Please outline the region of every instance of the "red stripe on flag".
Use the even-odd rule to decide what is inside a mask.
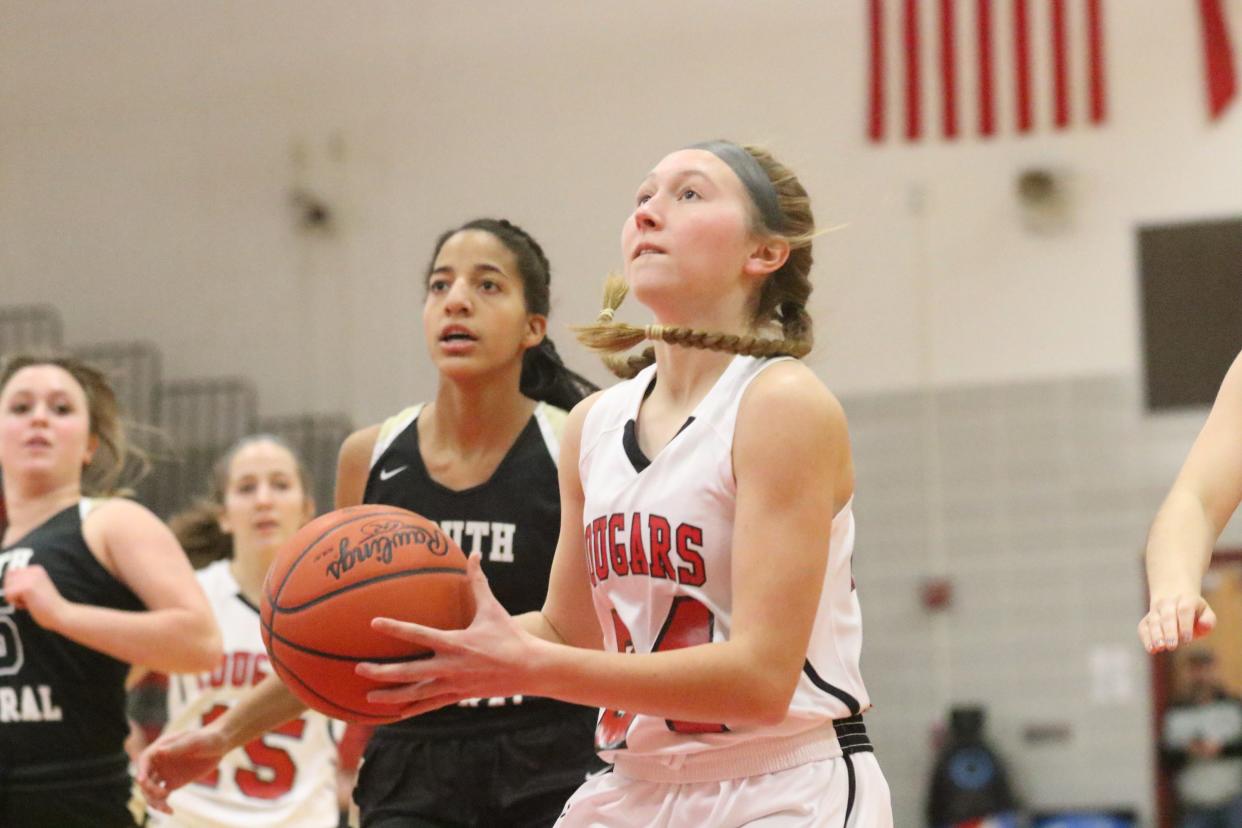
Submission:
[[[1051,10],[1051,30],[1053,61],[1054,124],[1059,128],[1065,128],[1069,122],[1068,60],[1067,49],[1067,30],[1064,0],[1050,0]]]
[[[943,112],[943,131],[946,138],[955,138],[958,134],[955,20],[955,0],[940,0],[940,69],[942,88]]]
[[[1106,116],[1102,12],[1100,0],[1087,0],[1086,6],[1089,74],[1089,116],[1092,123],[1102,123]]]
[[[976,23],[977,27],[978,93],[979,130],[982,135],[989,136],[995,133],[992,39],[992,0],[977,0]]]
[[[1016,111],[1017,128],[1019,132],[1030,132],[1033,125],[1032,106],[1028,5],[1027,0],[1013,0],[1013,27],[1015,59]]]
[[[918,0],[905,0],[903,15],[904,24],[905,72],[906,137],[910,140],[916,140],[921,137],[921,95],[920,72],[920,38],[918,14]]]
[[[1209,111],[1212,119],[1219,118],[1232,101],[1237,92],[1237,81],[1232,46],[1220,0],[1199,0],[1203,43],[1205,78],[1209,100]]]
[[[873,141],[881,141],[884,137],[885,125],[884,60],[883,19],[882,0],[870,0],[869,11],[870,45],[870,104],[868,124],[868,136]]]

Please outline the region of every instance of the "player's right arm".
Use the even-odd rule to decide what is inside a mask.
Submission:
[[[175,790],[211,772],[226,754],[303,713],[307,706],[272,673],[248,692],[224,714],[202,728],[162,736],[143,751],[138,760],[137,779],[151,808],[171,814],[167,798]],[[351,434],[343,443],[339,454],[335,498],[336,508],[361,504],[370,464],[370,454],[380,431],[378,425]]]
[[[1169,493],[1158,512],[1148,537],[1146,558],[1151,607],[1138,626],[1139,636],[1149,653],[1176,649],[1178,645],[1209,633],[1217,620],[1201,593],[1202,578],[1210,562],[1214,544],[1242,500],[1242,352],[1227,373],[1211,411]]]

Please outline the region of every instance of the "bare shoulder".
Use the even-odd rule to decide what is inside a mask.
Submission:
[[[371,465],[371,455],[381,431],[382,423],[358,430],[351,434],[343,441],[338,457],[336,483],[334,497],[334,508],[340,508],[360,504],[365,494],[365,488]]]
[[[813,428],[835,439],[846,439],[849,433],[844,410],[837,398],[806,365],[798,361],[786,360],[768,367],[750,384],[743,396],[738,413],[738,431],[757,429],[770,433],[790,432],[796,435],[799,428]],[[772,429],[773,423],[782,423],[782,429]]]
[[[375,424],[352,432],[342,443],[339,455],[339,462],[343,465],[348,462],[352,465],[360,462],[366,464],[369,468],[370,458],[383,424]]]
[[[575,441],[580,439],[583,424],[587,416],[598,400],[603,394],[605,390],[600,390],[589,395],[576,404],[569,413],[566,422],[565,431],[566,437],[572,436]]]
[[[107,569],[116,576],[118,567],[135,555],[151,560],[148,556],[161,556],[167,554],[184,555],[170,529],[158,517],[143,505],[123,497],[112,497],[96,501],[84,518],[82,526],[83,537],[88,547]]]
[[[106,537],[131,531],[164,526],[158,517],[146,507],[139,503],[124,497],[112,497],[97,500],[84,519],[83,526],[84,532],[101,532]]]
[[[578,469],[582,447],[581,443],[583,427],[586,417],[604,391],[597,391],[577,403],[569,413],[561,436],[560,455],[557,460],[562,496],[573,493],[580,494],[580,485]]]

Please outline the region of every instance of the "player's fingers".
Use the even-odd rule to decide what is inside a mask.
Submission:
[[[1204,601],[1198,616],[1195,620],[1193,633],[1195,637],[1201,637],[1206,635],[1214,629],[1217,623],[1217,617],[1213,609]]]
[[[488,581],[481,565],[481,553],[477,550],[472,552],[467,561],[467,575],[477,608],[487,603],[498,604],[492,592]]]
[[[143,793],[149,804],[158,810],[160,805],[166,797],[168,792],[164,787],[161,779],[148,769],[146,772],[140,772],[136,778]]]
[[[383,682],[408,684],[429,681],[435,678],[440,667],[429,663],[420,663],[426,660],[426,656],[414,656],[415,661],[384,664],[369,662],[363,662],[356,665],[355,671],[357,675],[374,680]]]
[[[1184,600],[1179,601],[1176,613],[1177,617],[1177,629],[1179,642],[1183,644],[1190,642],[1194,636],[1195,620],[1204,605],[1200,598],[1200,602],[1193,602]]]
[[[443,631],[417,624],[384,617],[377,617],[372,619],[371,625],[374,630],[404,641],[424,645],[438,651],[449,650],[453,649]],[[425,658],[432,654],[428,654],[421,656],[414,656]]]
[[[1163,647],[1167,650],[1173,650],[1177,648],[1180,638],[1178,627],[1178,619],[1177,602],[1165,601],[1160,606],[1158,615],[1159,619],[1159,628]]]
[[[442,691],[438,690],[432,686],[435,680],[431,678],[426,678],[397,686],[369,691],[366,697],[368,702],[380,704],[405,705],[422,702],[432,696],[428,694],[443,695]]]
[[[1149,629],[1149,620],[1148,616],[1144,616],[1137,625],[1137,633],[1141,643],[1145,650],[1149,653],[1153,652],[1152,639]]]
[[[1155,653],[1161,652],[1165,649],[1164,644],[1164,640],[1159,617],[1156,612],[1150,612],[1145,619],[1145,624],[1150,642],[1150,652]]]

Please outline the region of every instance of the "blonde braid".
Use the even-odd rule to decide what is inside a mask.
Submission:
[[[615,312],[628,293],[628,287],[622,277],[611,273],[606,281],[604,306],[594,324],[574,327],[580,341],[588,347],[602,354],[605,365],[614,375],[624,379],[630,378],[655,361],[654,348],[647,348],[640,354],[624,356],[619,353],[629,350],[646,340],[659,341],[682,346],[757,357],[788,355],[800,358],[810,351],[810,344],[800,339],[776,339],[751,335],[741,335],[654,324],[641,327],[613,320]]]

